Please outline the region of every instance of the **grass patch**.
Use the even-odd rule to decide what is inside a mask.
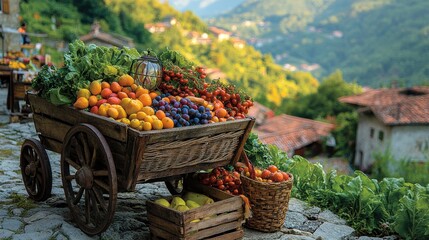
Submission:
[[[8,198],[11,200],[7,203],[10,204],[14,204],[16,207],[24,209],[21,215],[25,215],[27,212],[27,211],[36,207],[38,206],[32,201],[32,200],[27,197],[23,195],[20,195],[16,193],[11,193]],[[8,214],[12,215],[11,214],[12,209],[9,209],[10,213]]]
[[[13,154],[13,150],[9,149],[3,149],[1,150],[0,151],[0,155],[7,158],[8,157],[12,155]]]

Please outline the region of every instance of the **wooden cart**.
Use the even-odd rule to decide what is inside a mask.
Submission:
[[[49,161],[45,148],[61,154],[61,174],[66,200],[74,220],[82,230],[89,235],[99,234],[110,226],[115,212],[118,192],[134,191],[136,184],[163,180],[172,194],[181,192],[177,183],[189,173],[235,163],[239,158],[254,123],[254,118],[249,118],[212,124],[150,131],[138,131],[116,121],[87,112],[64,106],[58,107],[32,93],[27,93],[32,110],[35,127],[40,139],[25,139],[21,149],[20,164],[24,183],[29,196],[37,201],[44,201],[51,195],[52,175]]]

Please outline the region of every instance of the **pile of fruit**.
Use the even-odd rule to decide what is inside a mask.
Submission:
[[[174,96],[169,93],[161,93],[158,91],[151,91],[135,84],[133,78],[127,74],[123,74],[118,80],[110,83],[106,81],[92,81],[88,87],[79,89],[76,100],[73,105],[76,109],[87,110],[95,114],[113,119],[128,125],[134,129],[147,131],[152,129],[157,130],[165,128],[169,128],[205,124],[230,120],[236,119],[232,117],[225,118],[228,114],[225,108],[218,106],[216,109],[213,104],[206,101],[201,98],[190,96],[183,98],[179,96]]]
[[[199,182],[205,185],[211,186],[224,191],[230,194],[237,195],[242,194],[241,187],[240,173],[236,171],[229,171],[222,167],[217,167],[213,169],[208,173],[199,173],[198,178]]]
[[[203,194],[192,192],[186,192],[183,196],[183,197],[178,196],[174,196],[171,201],[166,200],[168,199],[162,198],[155,200],[155,203],[163,206],[169,208],[182,212],[192,209],[197,208],[204,205],[213,203],[214,201],[213,199]]]

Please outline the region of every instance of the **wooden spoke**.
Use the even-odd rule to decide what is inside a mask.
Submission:
[[[108,185],[99,180],[95,179],[94,178],[94,183],[98,186],[102,188],[106,191],[109,191],[110,190]]]
[[[106,230],[113,219],[117,197],[117,180],[115,167],[110,149],[103,135],[94,127],[88,124],[81,124],[70,129],[65,138],[61,159],[61,173],[66,199],[73,217],[80,229],[89,235],[96,235]],[[70,174],[70,165],[77,170]],[[76,195],[72,189],[79,189]],[[102,198],[104,193],[106,199]]]
[[[52,184],[52,174],[48,156],[45,149],[39,140],[31,138],[25,140],[21,148],[20,162],[21,172],[24,184],[29,195],[33,200],[40,201],[46,200],[51,194]]]
[[[106,170],[96,170],[98,171],[93,171],[93,176],[97,177],[101,176],[102,177],[107,177],[108,175],[108,171]]]
[[[89,224],[90,222],[90,216],[91,208],[90,201],[90,197],[88,192],[90,191],[86,190],[85,191],[85,218],[86,224]]]
[[[84,191],[84,189],[85,188],[81,187],[76,195],[74,199],[73,204],[76,205],[79,203]]]
[[[80,165],[75,162],[71,159],[70,158],[66,158],[65,161],[70,165],[77,170],[78,170],[82,167]]]

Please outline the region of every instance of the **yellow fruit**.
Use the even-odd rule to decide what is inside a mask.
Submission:
[[[79,97],[73,105],[75,108],[79,109],[83,109],[88,108],[89,104],[89,102],[87,98],[83,97]]]
[[[102,89],[100,81],[95,80],[90,83],[90,92],[94,95],[96,95],[100,94]]]
[[[121,76],[118,81],[119,84],[124,87],[127,86],[132,86],[130,85],[134,84],[134,80],[130,75],[126,74],[125,74]]]
[[[80,97],[86,97],[84,98],[89,99],[91,95],[91,93],[88,89],[84,88],[81,89],[80,88],[77,94],[78,99]]]
[[[186,200],[186,204],[189,208],[190,209],[196,208],[200,207],[200,205],[194,201],[190,200]]]
[[[215,201],[211,198],[203,194],[191,192],[186,192],[183,198],[183,199],[187,200],[191,200],[197,203],[201,206],[206,204],[210,204],[214,202]]]
[[[115,108],[111,107],[107,110],[107,114],[110,118],[111,117],[115,119],[117,119],[119,115],[119,111]]]
[[[97,96],[93,95],[89,97],[89,106],[91,106],[91,107],[96,105],[98,101],[98,100]]]
[[[152,124],[149,122],[143,122],[142,127],[142,128],[144,131],[148,131],[152,130]]]
[[[145,106],[151,106],[152,104],[152,99],[149,94],[145,93],[147,94],[141,94],[138,98],[143,104]]]
[[[149,106],[144,106],[142,109],[142,111],[146,113],[148,115],[154,115],[155,113],[153,108]]]
[[[133,119],[130,121],[130,125],[129,126],[135,129],[139,129],[138,128],[140,125],[140,121],[137,119]]]
[[[139,119],[137,117],[137,114],[135,113],[131,114],[130,114],[128,118],[131,120],[135,119]]]
[[[110,104],[108,103],[104,103],[100,105],[98,112],[99,115],[107,117],[108,116],[107,112],[110,107]]]
[[[136,113],[142,109],[143,105],[139,100],[133,99],[127,100],[130,98],[125,98],[121,100],[121,104],[120,104],[125,110],[128,115],[135,113]]]
[[[177,208],[175,207],[181,205],[186,206],[186,202],[180,197],[177,196],[173,197],[173,198],[170,204],[171,209],[172,208]]]
[[[162,198],[160,199],[155,200],[155,203],[166,207],[170,207],[170,204],[166,199]]]
[[[114,104],[113,106],[112,104],[112,107],[118,110],[118,117],[116,118],[121,118],[119,119],[125,118],[127,117],[127,113],[125,111],[122,106]]]
[[[155,119],[152,125],[153,129],[155,130],[159,130],[163,128],[163,124],[161,120],[157,119],[156,121]]]
[[[152,117],[150,116],[146,116],[146,118],[145,116],[143,120],[146,122],[148,122],[152,124],[154,121]]]
[[[185,205],[179,205],[175,207],[175,210],[182,212],[184,212],[190,210],[190,208]]]
[[[130,120],[127,118],[123,118],[122,117],[121,122],[127,125],[131,124],[130,123]]]
[[[137,119],[141,120],[145,120],[144,119],[147,115],[145,112],[141,111],[140,111],[136,113],[137,117]]]

